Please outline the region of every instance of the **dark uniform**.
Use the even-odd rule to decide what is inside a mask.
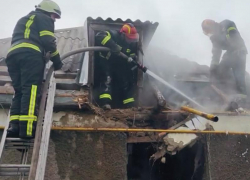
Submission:
[[[120,31],[111,30],[109,31],[105,31],[97,33],[96,38],[96,46],[105,46],[110,48],[112,52],[100,52],[98,55],[98,59],[102,70],[101,74],[103,74],[101,81],[100,90],[101,91],[99,97],[101,105],[110,104],[112,99],[112,87],[111,83],[114,78],[119,88],[120,95],[122,96],[124,107],[130,107],[134,105],[134,85],[135,87],[134,81],[135,73],[131,70],[133,66],[132,64],[127,62],[126,60],[119,56],[119,52],[122,52],[128,56],[135,58],[136,53],[137,49],[137,43],[127,43],[119,32]]]
[[[38,112],[38,106],[45,65],[46,63],[44,57],[45,53],[51,52],[51,57],[55,70],[60,69],[62,65],[60,58],[59,52],[57,51],[54,33],[54,22],[49,15],[38,10],[30,12],[27,16],[21,18],[17,23],[14,30],[12,38],[11,47],[6,58],[6,62],[15,92],[10,111],[10,127],[8,130],[8,136],[18,136],[23,138],[28,137],[34,137]]]
[[[216,74],[222,79],[226,79],[228,75],[228,71],[229,73],[232,68],[236,83],[239,93],[246,95],[245,72],[246,64],[246,59],[247,49],[243,40],[234,22],[229,20],[225,20],[220,22],[218,27],[215,32],[210,38],[212,42],[213,46],[212,51],[213,57],[212,55],[211,70],[212,75]],[[222,52],[222,50],[226,50],[222,58],[220,63],[220,59]]]

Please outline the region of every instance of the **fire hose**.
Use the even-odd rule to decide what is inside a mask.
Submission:
[[[72,55],[85,52],[88,51],[110,51],[110,49],[105,47],[101,47],[95,46],[97,47],[88,47],[75,50],[69,52],[65,54],[61,57],[61,60],[63,60]],[[133,59],[134,58],[129,57],[123,53],[121,51],[119,55],[125,59],[130,63],[132,63],[137,67],[143,71],[145,73],[147,70],[147,68],[138,62]]]

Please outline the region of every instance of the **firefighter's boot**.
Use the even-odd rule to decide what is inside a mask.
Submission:
[[[135,103],[133,102],[129,102],[131,103],[124,104],[123,108],[124,106],[124,109],[129,109],[134,107],[135,105]]]
[[[19,137],[19,121],[17,120],[12,120],[9,124],[9,128],[7,130],[7,137]]]
[[[101,107],[105,110],[111,110],[111,105],[107,104],[106,104],[105,105]]]

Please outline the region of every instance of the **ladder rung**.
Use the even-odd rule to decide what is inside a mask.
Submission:
[[[19,176],[22,175],[27,176],[30,174],[27,172],[22,173],[20,172],[0,172],[0,176]]]
[[[28,149],[33,148],[34,144],[34,140],[33,139],[29,139],[13,138],[6,138],[5,145],[5,149]]]
[[[29,168],[30,166],[31,165],[21,164],[0,164],[0,168]]]
[[[0,172],[29,172],[30,168],[5,168],[1,169],[0,167]]]
[[[6,138],[6,141],[10,141],[21,142],[34,142],[34,139],[28,139],[14,138]]]
[[[6,146],[5,149],[21,149],[19,150],[25,149],[29,149],[33,148],[33,146],[27,147],[29,146]]]
[[[5,146],[5,149],[21,149],[19,150],[26,149],[30,149],[34,147],[32,146]]]
[[[30,146],[34,144],[33,142],[6,142],[6,145],[25,145]]]
[[[30,165],[18,164],[1,164],[0,167],[0,172],[29,172],[30,169]]]

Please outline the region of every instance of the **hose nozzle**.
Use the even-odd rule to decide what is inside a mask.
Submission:
[[[147,71],[147,67],[146,67],[141,64],[140,64],[132,58],[130,57],[129,56],[128,61],[130,64],[131,62],[135,64],[135,67],[132,68],[133,71],[136,67],[140,69],[145,73]]]

